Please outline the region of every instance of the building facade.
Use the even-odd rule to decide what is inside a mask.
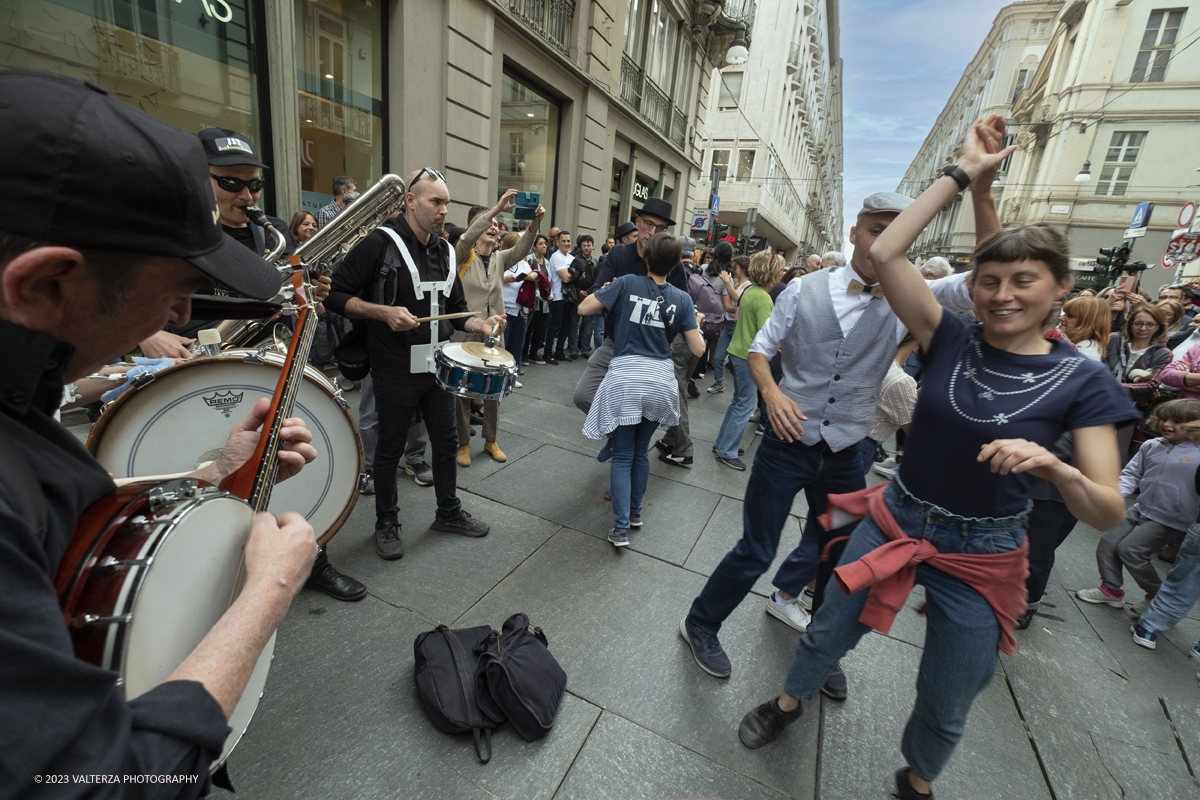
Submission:
[[[996,114],[1010,120],[1014,105],[1040,66],[1053,33],[1052,23],[1064,4],[1059,0],[1046,0],[1042,2],[1017,2],[1000,9],[979,49],[960,79],[897,189],[898,193],[916,197],[941,175],[942,169],[957,160],[961,143],[972,123],[981,116]],[[929,225],[914,245],[910,255],[919,259],[942,255],[959,267],[966,267],[975,242],[974,214],[969,198],[959,194]],[[1003,196],[1012,160],[1008,159],[999,172],[995,194]],[[1007,144],[1011,144],[1019,127],[1009,131]]]
[[[842,247],[842,195],[841,76],[837,0],[763,0],[757,7],[752,28],[752,45],[747,63],[715,71],[708,96],[716,98],[715,107],[709,109],[707,137],[704,141],[704,168],[694,192],[708,198],[713,170],[718,173],[720,205],[717,221],[729,227],[724,233],[726,240],[745,246],[770,246],[793,261],[800,256]],[[753,245],[741,241],[748,209],[757,209]]]
[[[603,237],[652,195],[674,202],[682,233],[700,170],[711,72],[722,60],[743,5],[729,11],[719,0],[691,3],[663,0],[155,0],[0,0],[0,68],[31,68],[94,81],[128,102],[190,131],[218,125],[251,135],[269,167],[263,205],[286,220],[299,208],[315,209],[329,202],[333,177],[349,174],[362,190],[384,174],[434,166],[446,175],[452,199],[449,221],[464,225],[467,206],[492,203],[507,188],[538,192],[555,225]]]
[[[1002,222],[1043,221],[1059,226],[1068,238],[1081,283],[1088,282],[1099,248],[1119,246],[1139,204],[1153,201],[1157,206],[1146,236],[1134,240],[1133,258],[1153,265],[1142,280],[1143,288],[1153,291],[1173,278],[1175,272],[1157,266],[1174,231],[1180,207],[1200,194],[1194,143],[1200,124],[1200,48],[1194,48],[1200,3],[1169,4],[1158,0],[1068,0],[1057,3],[1016,3],[1003,9],[989,40],[1006,14],[1041,52],[1031,50],[1001,78],[1014,87],[1009,112],[1010,138],[1019,147],[1004,166],[996,193]],[[973,237],[969,203],[955,218],[954,206],[944,211],[918,246],[920,254],[969,252]],[[948,161],[963,136],[946,131],[931,142],[945,155],[940,163],[930,159],[915,163],[901,188],[912,193]],[[1026,74],[1018,92],[1013,78],[1032,66],[1036,55],[1036,68]],[[1185,274],[1200,274],[1200,263],[1193,262]],[[983,102],[980,114],[1000,107]],[[964,80],[981,70],[974,62]]]

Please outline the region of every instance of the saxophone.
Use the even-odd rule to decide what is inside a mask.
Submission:
[[[281,291],[271,301],[291,306],[293,300],[291,282],[293,258],[307,265],[314,274],[320,273],[320,264],[335,264],[393,213],[404,194],[404,183],[400,176],[389,174],[384,176],[303,244],[290,256],[283,253],[285,242],[283,235],[272,226],[259,209],[245,209],[252,222],[266,228],[276,237],[275,247],[264,259],[280,270]],[[208,334],[204,339],[219,340],[221,350],[242,348],[270,323],[270,318],[257,320],[225,320],[200,334],[215,330],[216,334]],[[205,353],[204,345],[198,341],[193,347],[194,353]],[[286,340],[277,335],[277,345],[283,344],[286,350]]]

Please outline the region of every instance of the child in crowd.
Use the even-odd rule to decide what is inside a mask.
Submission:
[[[1096,551],[1101,580],[1099,588],[1075,591],[1076,598],[1089,603],[1106,604],[1116,608],[1124,608],[1123,566],[1146,594],[1144,599],[1131,607],[1135,614],[1142,615],[1163,584],[1151,560],[1161,548],[1182,534],[1200,513],[1200,498],[1193,489],[1200,458],[1200,446],[1189,439],[1185,426],[1200,420],[1200,400],[1182,399],[1166,403],[1155,409],[1150,426],[1162,436],[1144,444],[1121,473],[1119,488],[1125,498],[1140,492],[1137,503],[1129,509],[1124,521],[1103,536]]]
[[[582,300],[578,313],[585,316],[608,311],[615,326],[613,358],[589,411],[583,431],[589,438],[599,439],[611,434],[611,495],[615,523],[608,540],[616,547],[627,546],[629,529],[642,527],[642,502],[649,476],[648,448],[655,428],[667,429],[679,423],[679,395],[671,354],[671,342],[682,331],[693,354],[701,357],[705,350],[692,300],[687,293],[667,283],[667,275],[679,263],[682,251],[679,240],[666,232],[655,234],[647,244],[644,253],[648,276],[624,275]]]

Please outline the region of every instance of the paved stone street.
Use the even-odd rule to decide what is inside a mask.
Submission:
[[[361,498],[350,520],[328,546],[332,562],[370,587],[366,600],[348,604],[302,590],[280,632],[270,679],[257,715],[229,764],[241,798],[599,799],[696,797],[753,800],[782,797],[827,800],[885,798],[901,759],[898,742],[912,705],[924,631],[915,594],[888,636],[870,633],[843,661],[851,692],[845,703],[816,699],[778,742],[755,752],[742,747],[736,733],[742,714],[780,690],[798,635],[763,612],[770,572],[728,621],[721,638],[733,662],[733,678],[717,681],[698,670],[677,627],[709,573],[739,537],[746,474],[724,468],[708,456],[731,393],[703,395],[690,403],[696,466],[683,470],[652,459],[644,526],[622,552],[609,545],[608,465],[594,460],[599,445],[580,434],[584,416],[569,402],[584,362],[528,367],[523,387],[502,403],[500,443],[509,460],[502,466],[483,454],[480,438],[472,439],[474,464],[457,475],[464,508],[492,525],[491,535],[478,541],[426,530],[434,515],[434,493],[401,474],[400,497],[407,555],[398,562],[383,562],[373,553],[373,498]],[[1200,610],[1148,651],[1131,643],[1128,612],[1076,603],[1065,590],[1096,585],[1095,530],[1081,525],[1061,550],[1043,611],[974,706],[964,740],[936,788],[938,798],[1060,800],[1199,797],[1193,771],[1200,767],[1200,688],[1186,652],[1200,635]],[[491,764],[478,764],[469,737],[449,737],[431,728],[418,704],[412,680],[414,637],[437,624],[498,627],[518,610],[544,629],[570,680],[557,723],[545,740],[527,743],[507,725],[497,730]],[[805,506],[798,498],[780,557],[797,542]],[[749,426],[744,443],[752,460],[757,442]]]

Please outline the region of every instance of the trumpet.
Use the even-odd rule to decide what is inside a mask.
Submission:
[[[400,176],[389,174],[384,176],[303,244],[290,257],[284,254],[285,240],[258,208],[247,208],[246,212],[251,221],[272,233],[276,240],[273,250],[263,258],[280,270],[281,292],[270,301],[290,306],[294,301],[291,279],[293,258],[307,265],[315,275],[322,264],[334,265],[393,213],[404,195],[404,183]],[[271,318],[250,320],[225,320],[214,326],[220,338],[222,350],[242,348],[270,324]],[[291,333],[284,326],[277,325],[274,334],[276,348],[285,349]],[[198,342],[192,352],[203,353]]]

